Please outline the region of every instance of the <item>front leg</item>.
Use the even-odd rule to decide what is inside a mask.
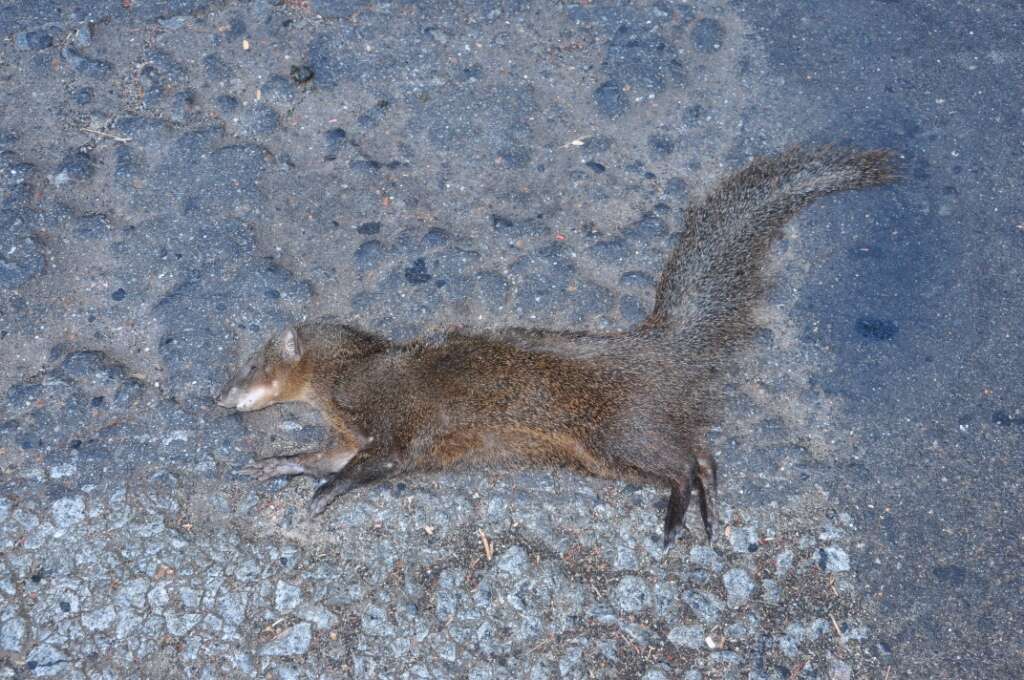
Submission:
[[[321,450],[286,456],[276,456],[256,460],[241,469],[241,473],[255,478],[260,481],[264,481],[283,476],[305,475],[323,478],[341,471],[358,453],[358,449],[350,444],[343,443]]]
[[[401,463],[401,456],[393,453],[383,453],[374,448],[361,453],[358,459],[337,473],[317,489],[309,505],[310,514],[316,516],[323,512],[335,499],[356,488],[385,479],[405,470]]]

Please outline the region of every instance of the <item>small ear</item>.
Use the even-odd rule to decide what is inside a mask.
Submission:
[[[302,349],[298,334],[294,327],[290,327],[283,333],[281,344],[281,348],[282,358],[289,363],[296,363],[301,357],[302,353]]]

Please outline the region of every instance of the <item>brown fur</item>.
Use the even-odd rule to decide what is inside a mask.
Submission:
[[[333,320],[307,322],[268,342],[243,372],[225,387],[222,404],[234,407],[245,390],[276,384],[274,394],[254,407],[300,398],[320,408],[337,432],[339,440],[327,451],[255,461],[247,470],[262,479],[291,473],[329,477],[313,496],[312,511],[321,512],[334,498],[357,486],[415,470],[439,470],[467,459],[567,465],[593,475],[634,479],[667,485],[671,491],[664,529],[666,545],[680,533],[691,489],[696,489],[706,532],[710,537],[715,521],[716,465],[701,443],[715,406],[714,378],[729,350],[750,334],[750,311],[764,289],[763,265],[770,245],[790,217],[819,197],[837,191],[883,184],[893,179],[888,151],[856,152],[825,147],[809,150],[797,149],[751,162],[686,211],[685,227],[660,279],[652,315],[632,331],[610,334],[513,328],[474,333],[456,331],[399,345]]]

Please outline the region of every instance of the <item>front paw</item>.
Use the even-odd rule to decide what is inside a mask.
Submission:
[[[293,460],[294,457],[286,456],[276,456],[262,459],[256,459],[239,470],[241,474],[249,476],[259,481],[268,481],[277,477],[300,475],[304,472],[304,468]]]

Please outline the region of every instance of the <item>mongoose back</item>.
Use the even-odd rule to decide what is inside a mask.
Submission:
[[[765,288],[764,266],[772,241],[780,235],[785,222],[816,199],[829,193],[884,184],[894,179],[891,152],[796,147],[776,156],[759,158],[726,179],[685,211],[683,231],[664,268],[650,317],[629,331],[608,334],[516,328],[475,332],[451,331],[399,344],[341,322],[326,319],[300,324],[269,340],[226,385],[216,400],[221,406],[247,412],[285,401],[302,400],[318,408],[335,430],[335,442],[321,451],[256,460],[244,470],[258,479],[304,474],[326,479],[313,496],[310,508],[315,515],[351,489],[412,471],[440,470],[466,459],[569,465],[584,473],[665,485],[671,491],[664,521],[664,544],[671,545],[682,531],[691,490],[695,490],[705,530],[710,540],[716,521],[717,466],[703,439],[717,405],[715,380],[723,361],[751,332],[751,311]]]

